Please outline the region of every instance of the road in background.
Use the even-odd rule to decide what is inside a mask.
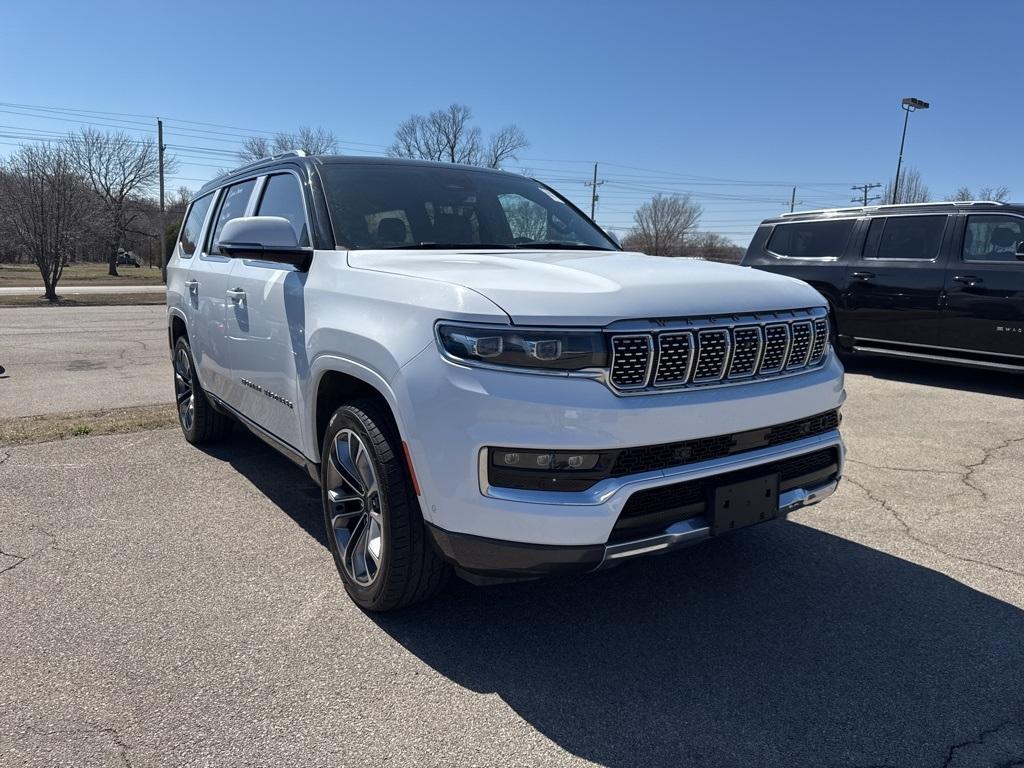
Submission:
[[[166,329],[166,308],[158,306],[0,308],[0,364],[5,370],[0,375],[0,418],[173,402],[173,388]],[[101,292],[112,290],[108,287],[96,289]]]
[[[553,765],[769,767],[886,765],[916,768],[1017,764],[1024,758],[1024,498],[1021,378],[879,361],[853,365],[843,427],[850,450],[846,478],[835,496],[784,521],[742,531],[677,554],[638,561],[601,574],[481,589],[458,582],[439,599],[394,616],[368,616],[344,595],[323,537],[319,493],[303,472],[244,433],[208,452],[187,446],[177,429],[0,449],[0,764],[137,766],[248,765],[544,766]]]
[[[70,295],[111,294],[158,294],[166,292],[166,286],[162,285],[101,285],[79,286],[71,285],[67,286],[59,285],[56,292],[59,296]],[[31,287],[0,287],[0,296],[24,296],[43,295],[44,288],[37,286]]]

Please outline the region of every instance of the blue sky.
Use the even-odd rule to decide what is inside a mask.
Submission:
[[[518,163],[589,208],[590,163],[601,162],[598,221],[621,232],[637,204],[654,192],[691,192],[705,208],[701,228],[721,232],[745,246],[759,219],[785,208],[793,184],[803,208],[849,204],[851,184],[885,181],[894,171],[903,117],[899,99],[912,95],[933,103],[931,109],[911,116],[905,162],[919,169],[934,198],[941,199],[959,186],[1009,186],[1015,199],[1024,199],[1024,166],[1019,159],[1024,110],[1020,97],[1024,58],[1024,2],[1000,0],[980,6],[965,2],[803,3],[769,2],[445,2],[416,3],[370,2],[82,2],[6,0],[0,10],[0,152],[10,151],[21,137],[54,135],[86,121],[143,132],[156,114],[167,120],[166,142],[183,157],[177,184],[195,187],[227,165],[241,133],[310,125],[331,128],[349,154],[381,153],[400,119],[459,101],[470,106],[484,131],[512,121],[521,126],[532,142]],[[12,104],[126,114],[48,113]]]

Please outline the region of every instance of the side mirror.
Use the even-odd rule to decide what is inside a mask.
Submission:
[[[1024,239],[1023,241],[1018,242],[1016,247],[1015,254],[1017,259],[1024,261]]]
[[[269,216],[238,217],[227,222],[222,230],[217,245],[222,253],[232,258],[245,258],[289,264],[303,270],[307,269],[312,258],[313,250],[299,246],[294,230],[288,220],[282,217]]]

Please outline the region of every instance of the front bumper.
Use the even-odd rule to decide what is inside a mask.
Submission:
[[[708,518],[699,514],[669,524],[659,531],[624,540],[618,539],[595,545],[561,546],[542,545],[500,540],[466,534],[454,533],[432,525],[430,530],[439,549],[447,559],[469,575],[488,578],[511,579],[533,578],[560,573],[592,571],[613,566],[633,557],[667,552],[695,544],[712,537],[713,533]],[[723,484],[740,475],[758,472],[757,468],[785,458],[807,455],[809,449],[835,448],[837,460],[835,467],[779,494],[775,515],[769,519],[782,519],[795,510],[821,502],[836,490],[841,476],[844,447],[837,431],[787,446],[787,450],[758,451],[759,457],[739,456],[728,462],[712,461],[672,473],[672,485],[704,480],[710,489],[719,481]],[[664,487],[664,483],[635,479],[625,484],[635,490]]]
[[[836,431],[770,448],[748,451],[716,460],[604,480],[581,493],[497,488],[487,486],[480,459],[487,446],[515,446],[524,450],[585,451],[651,445],[741,432],[796,420],[839,408],[845,399],[842,367],[833,354],[822,368],[786,378],[720,388],[619,397],[598,381],[565,377],[524,375],[465,367],[443,360],[435,347],[428,347],[400,370],[394,388],[402,430],[420,486],[422,515],[430,525],[452,536],[463,535],[487,540],[545,547],[604,548],[628,500],[634,493],[696,477],[720,474],[833,445],[842,446]]]

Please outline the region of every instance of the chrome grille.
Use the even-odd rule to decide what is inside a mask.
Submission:
[[[625,331],[609,333],[612,361],[608,381],[614,390],[633,392],[650,388],[665,390],[709,386],[791,374],[822,365],[828,348],[829,327],[825,308],[816,308],[736,317],[626,322],[617,325]]]
[[[762,332],[760,327],[754,326],[750,326],[733,329],[733,353],[728,375],[729,379],[743,378],[754,375],[756,371],[762,347]]]
[[[813,335],[813,326],[811,321],[793,323],[791,328],[792,338],[788,360],[786,368],[790,369],[803,367],[807,363],[811,347]]]
[[[618,335],[612,337],[612,362],[610,380],[617,389],[633,389],[645,387],[649,377],[652,358],[652,337],[646,333],[638,335]]]
[[[816,318],[814,321],[814,339],[809,360],[809,365],[820,361],[825,351],[828,342],[829,334],[829,326],[827,318]]]
[[[666,386],[679,383],[683,383],[689,378],[693,361],[693,335],[689,332],[681,333],[663,333],[658,336],[658,364],[654,379],[654,386]]]
[[[720,380],[724,374],[731,344],[729,329],[708,329],[699,331],[697,357],[693,378],[693,382],[715,381]]]

